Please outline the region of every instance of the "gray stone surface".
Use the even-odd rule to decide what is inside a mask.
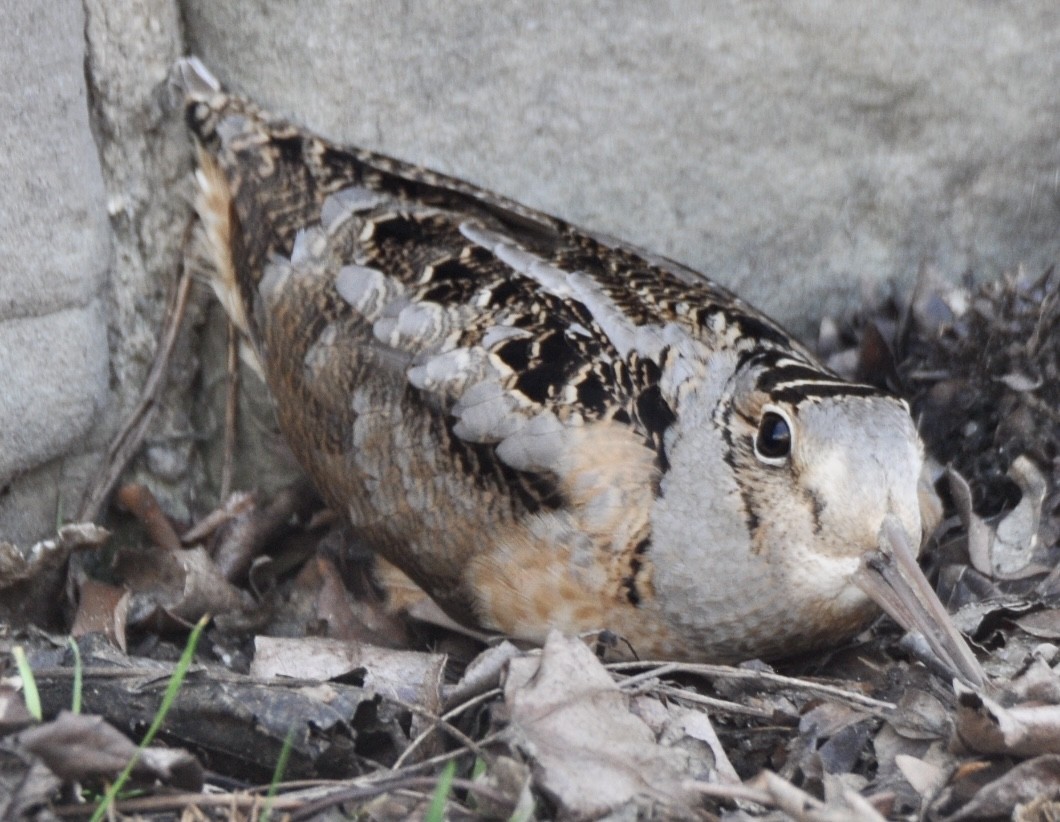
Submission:
[[[6,478],[43,462],[74,445],[89,429],[103,407],[107,384],[106,362],[107,342],[105,325],[99,302],[95,301],[86,307],[65,309],[42,316],[6,320],[0,324],[0,351],[5,352],[5,365],[0,382],[0,476]]]
[[[73,0],[44,4],[30,0],[11,0],[5,4],[5,25],[0,30],[0,153],[0,177],[4,182],[0,200],[0,255],[8,263],[0,267],[0,321],[13,317],[40,316],[71,305],[85,305],[96,296],[104,280],[109,256],[106,211],[98,155],[89,128],[83,61],[83,16],[80,3]]]
[[[757,3],[507,2],[500,0],[426,0],[405,4],[335,0],[55,0],[8,0],[0,41],[0,174],[0,252],[0,428],[0,536],[28,541],[52,528],[57,511],[70,514],[106,443],[136,399],[158,337],[163,301],[178,272],[188,217],[190,155],[179,115],[166,106],[165,72],[182,51],[198,52],[223,81],[320,132],[453,173],[578,223],[674,257],[733,287],[799,331],[808,332],[822,314],[838,314],[887,282],[907,288],[925,263],[952,277],[968,269],[988,278],[1020,263],[1037,270],[1060,257],[1060,12],[1053,0],[921,3],[901,0],[867,9],[835,0],[769,0]],[[192,338],[182,341],[160,417],[136,476],[151,482],[169,510],[181,514],[188,499],[199,437],[219,433],[217,402],[190,412],[197,369]],[[201,396],[220,397],[220,376],[214,367],[203,376]],[[242,436],[271,426],[264,405]],[[204,471],[216,475],[215,452]]]
[[[31,0],[12,0],[5,5],[5,24],[0,30],[0,158],[0,254],[5,261],[0,267],[0,538],[36,538],[55,526],[55,493],[50,494],[49,504],[26,503],[25,489],[65,485],[70,496],[77,497],[84,478],[65,480],[63,470],[62,459],[92,450],[87,441],[106,401],[108,352],[105,316],[99,298],[110,254],[103,186],[95,144],[90,131],[84,80],[82,7],[72,0],[44,4]],[[59,460],[49,469],[37,468],[46,462]]]
[[[1060,6],[1051,0],[988,3],[899,1],[867,7],[838,0],[775,0],[755,3],[509,2],[502,0],[430,0],[409,4],[308,0],[282,3],[185,1],[189,45],[226,81],[317,130],[465,177],[535,206],[674,257],[727,283],[786,322],[804,329],[824,312],[837,312],[860,297],[863,284],[911,283],[923,262],[953,277],[968,268],[985,277],[1022,262],[1036,269],[1056,259],[1060,244]]]

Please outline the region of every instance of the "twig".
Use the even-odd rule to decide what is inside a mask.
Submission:
[[[831,685],[786,676],[766,671],[758,671],[722,665],[683,663],[676,663],[661,661],[635,661],[614,663],[604,666],[613,671],[620,671],[645,667],[652,668],[666,668],[668,673],[689,673],[714,678],[749,681],[760,683],[770,683],[811,693],[828,696],[874,712],[889,712],[895,710],[897,706],[893,703],[876,699]]]
[[[464,711],[500,693],[500,688],[495,688],[471,698],[443,714],[440,718],[429,717],[436,723],[422,732],[405,748],[392,767],[392,770],[398,770],[415,750],[436,730],[440,727],[448,731],[456,730],[447,722]],[[463,743],[474,750],[480,746],[460,733],[460,737],[469,741]]]
[[[189,268],[184,265],[165,312],[162,337],[146,379],[139,401],[121,430],[111,442],[104,462],[84,497],[77,517],[78,521],[93,522],[97,520],[112,489],[138,450],[155,415],[159,395],[164,388],[170,361],[184,318],[193,281]]]
[[[661,694],[676,700],[702,705],[715,711],[721,713],[749,716],[760,719],[771,720],[775,719],[775,712],[761,708],[757,708],[741,705],[741,704],[704,695],[682,688],[657,683],[650,691],[654,694]]]
[[[455,739],[459,743],[479,756],[485,756],[480,745],[447,721],[449,714],[441,717],[425,709],[392,696],[386,696],[388,701],[426,719],[432,723],[432,727],[428,729],[417,738],[425,737],[431,731],[435,729],[443,730]],[[411,742],[390,770],[397,771],[402,764],[408,757],[413,746]]]
[[[172,524],[161,508],[153,493],[144,485],[133,483],[123,485],[118,491],[116,499],[119,506],[133,514],[145,528],[153,545],[166,551],[176,552],[181,549],[181,541]]]

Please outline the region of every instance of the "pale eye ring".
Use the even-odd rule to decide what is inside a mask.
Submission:
[[[773,465],[779,465],[786,462],[791,452],[794,436],[794,429],[789,418],[778,409],[772,406],[766,406],[763,411],[754,440],[754,448],[756,456],[763,462]]]

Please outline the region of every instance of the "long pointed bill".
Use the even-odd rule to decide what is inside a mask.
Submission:
[[[974,688],[982,689],[987,681],[985,673],[917,564],[913,548],[906,533],[895,516],[889,513],[882,523],[878,538],[879,550],[866,553],[853,581],[906,631],[920,633],[940,661],[961,681]]]

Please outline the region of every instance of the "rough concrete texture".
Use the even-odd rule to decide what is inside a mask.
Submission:
[[[65,309],[40,317],[9,319],[0,324],[0,351],[5,351],[0,412],[0,477],[11,477],[17,472],[42,462],[69,446],[88,430],[101,409],[107,386],[106,371],[107,338],[100,303],[95,301],[87,307]]]
[[[188,43],[222,79],[275,109],[329,135],[454,173],[552,213],[677,258],[709,274],[802,331],[825,312],[837,313],[861,296],[862,286],[895,280],[907,288],[924,262],[953,277],[967,269],[987,277],[1022,262],[1036,269],[1056,259],[1060,241],[1060,6],[1051,0],[988,3],[900,1],[866,7],[837,0],[772,0],[763,3],[509,2],[502,0],[429,0],[408,4],[307,0],[293,2],[184,0]]]
[[[731,286],[801,332],[858,302],[865,288],[908,287],[923,263],[953,277],[967,269],[987,278],[1021,262],[1036,270],[1057,259],[1060,241],[1060,7],[1050,0],[922,3],[900,0],[868,10],[836,0],[696,3],[427,0],[406,4],[336,0],[83,0],[8,0],[0,42],[0,173],[0,248],[9,262],[0,271],[0,463],[0,537],[28,541],[49,531],[59,511],[69,516],[107,441],[134,402],[155,348],[164,298],[177,274],[188,216],[190,154],[178,113],[167,107],[165,73],[180,52],[196,52],[228,84],[323,133],[456,174],[578,223],[674,257]],[[194,393],[198,370],[190,339],[183,340],[137,475],[150,481],[171,513],[187,514],[187,486],[199,437],[220,432],[217,402],[188,415],[191,397],[223,394],[217,368],[207,369]],[[267,404],[251,414],[244,437],[271,426]],[[101,330],[105,321],[110,350],[109,381]],[[257,466],[248,481],[270,485]],[[217,473],[215,451],[205,470]]]
[[[31,0],[15,0],[6,4],[5,25],[0,31],[0,146],[0,255],[6,262],[0,266],[0,538],[34,538],[55,524],[55,493],[49,494],[50,511],[11,505],[22,487],[46,488],[63,484],[61,465],[34,471],[46,461],[85,453],[85,440],[106,401],[108,352],[105,319],[99,296],[110,256],[102,180],[96,148],[89,129],[83,62],[83,15],[79,2],[41,3]],[[76,480],[71,480],[68,491],[77,496]]]
[[[191,147],[168,81],[170,69],[184,48],[177,0],[84,0],[86,63],[93,125],[98,137],[115,253],[107,290],[110,323],[112,388],[109,409],[110,434],[137,401],[160,336],[164,304],[182,268],[183,248],[191,220]],[[168,389],[157,404],[158,413],[145,446],[150,459],[134,465],[126,480],[147,482],[171,515],[188,517],[189,480],[195,468],[193,452],[198,435],[190,420],[191,386],[198,372],[190,338],[184,335],[168,372]],[[195,326],[200,302],[208,297],[204,290],[197,296],[186,325]]]

